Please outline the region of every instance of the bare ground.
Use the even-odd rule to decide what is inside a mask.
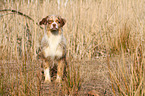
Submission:
[[[65,81],[62,82],[62,84],[57,84],[53,82],[50,84],[43,83],[43,82],[41,79],[41,60],[38,60],[34,62],[26,62],[24,66],[23,64],[25,63],[20,63],[19,61],[19,64],[15,62],[2,62],[1,60],[0,68],[2,73],[0,74],[3,75],[3,84],[7,86],[8,87],[14,86],[15,87],[22,84],[24,82],[21,82],[24,76],[23,73],[26,73],[26,77],[28,83],[29,82],[31,86],[31,88],[37,87],[37,95],[43,96],[52,95],[65,95],[64,93],[68,94],[67,93],[69,92],[63,92],[65,91],[63,87],[62,89],[62,85],[65,85]],[[106,63],[106,58],[101,58],[103,59],[99,59],[84,61],[74,61],[69,63],[70,67],[73,65],[75,67],[76,71],[79,71],[81,80],[80,88],[78,89],[74,95],[82,96],[86,96],[90,90],[96,90],[100,96],[112,96],[111,84],[110,83],[108,71]],[[12,89],[7,87],[6,92],[8,94],[4,94],[6,95],[11,94],[8,92]],[[13,81],[6,81],[9,79],[11,79],[10,78],[15,80]],[[14,93],[13,94],[17,91],[13,90]],[[20,90],[20,86],[18,89]],[[13,85],[8,85],[10,84],[12,84]],[[10,83],[8,84],[7,82],[8,82]],[[34,94],[36,94],[35,92]]]

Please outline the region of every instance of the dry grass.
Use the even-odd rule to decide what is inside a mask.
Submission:
[[[0,4],[4,5],[0,7],[2,9],[14,9],[22,12],[26,14],[34,19],[37,24],[40,20],[44,17],[50,14],[56,14],[60,15],[65,18],[67,22],[63,29],[64,29],[64,34],[67,40],[67,52],[68,50],[67,58],[69,62],[71,71],[68,75],[68,78],[66,79],[66,83],[62,83],[61,89],[60,93],[51,92],[54,94],[60,95],[65,94],[76,95],[82,95],[82,96],[92,89],[97,90],[101,96],[103,95],[108,96],[114,95],[127,96],[141,96],[145,95],[144,73],[145,67],[144,68],[145,58],[144,60],[145,50],[144,52],[145,44],[144,40],[145,38],[145,17],[144,19],[145,11],[145,4],[144,0],[116,0],[70,0],[66,3],[67,0],[61,0],[60,5],[60,9],[58,9],[58,5],[57,0],[3,0],[5,1],[0,0]],[[38,26],[34,23],[28,19],[22,16],[15,14],[6,14],[9,12],[0,12],[0,70],[1,68],[0,77],[0,95],[7,96],[5,95],[34,96],[40,96],[42,90],[40,69],[41,71],[41,61],[37,57],[39,46],[40,41],[43,34],[43,30]]]

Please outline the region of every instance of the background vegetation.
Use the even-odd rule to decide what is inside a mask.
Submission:
[[[145,1],[143,0],[75,0],[61,0],[59,3],[59,0],[0,0],[0,10],[5,9],[14,9],[28,15],[29,16],[34,19],[35,23],[23,16],[18,15],[10,12],[0,12],[0,72],[0,95],[5,96],[9,95],[12,96],[37,96],[49,94],[54,95],[63,95],[65,94],[82,96],[86,95],[88,91],[92,90],[96,90],[100,96],[145,96],[145,75],[144,71],[145,69],[144,65],[145,61],[144,55],[145,55],[145,40]],[[61,16],[65,18],[67,22],[63,29],[64,30],[64,34],[67,40],[67,59],[70,66],[69,69],[69,73],[65,83],[63,82],[60,87],[55,86],[49,90],[42,83],[41,78],[41,65],[42,61],[36,57],[38,53],[41,39],[43,34],[44,29],[43,31],[37,24],[41,19],[50,14],[56,14]],[[52,91],[58,88],[62,91]]]

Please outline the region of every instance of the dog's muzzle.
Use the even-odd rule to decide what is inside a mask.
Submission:
[[[51,25],[51,28],[49,29],[56,31],[54,30],[58,30],[58,24],[55,22],[54,21]]]

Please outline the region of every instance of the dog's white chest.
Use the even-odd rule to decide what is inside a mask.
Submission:
[[[56,56],[61,57],[62,55],[62,50],[59,45],[60,41],[61,42],[62,37],[63,36],[59,35],[54,36],[56,35],[51,35],[48,39],[47,37],[49,47],[48,45],[48,47],[44,49],[46,59],[48,56],[49,56],[53,58]]]

